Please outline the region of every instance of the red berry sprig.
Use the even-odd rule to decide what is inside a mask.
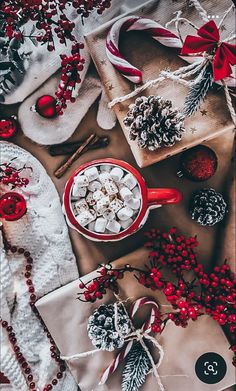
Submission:
[[[79,293],[78,297],[80,301],[90,302],[94,302],[98,299],[102,299],[107,290],[111,290],[115,293],[118,293],[118,287],[117,280],[123,278],[125,272],[131,272],[135,271],[140,272],[141,270],[132,267],[128,264],[121,268],[114,268],[110,263],[105,265],[100,265],[100,269],[98,271],[99,276],[90,281],[86,283],[82,281],[79,285],[80,289],[83,289],[83,292]]]
[[[21,0],[17,1],[9,0],[1,1],[0,8],[0,16],[3,21],[2,30],[9,39],[8,46],[13,38],[21,42],[28,38],[35,38],[39,43],[47,45],[48,52],[55,50],[55,36],[58,39],[60,44],[67,45],[71,42],[73,43],[70,56],[65,55],[61,55],[61,63],[62,69],[61,78],[58,89],[56,93],[57,101],[57,111],[59,115],[63,115],[63,111],[66,107],[66,101],[74,102],[75,98],[72,96],[72,92],[76,85],[81,82],[79,73],[83,68],[84,61],[79,52],[83,48],[83,44],[78,43],[74,34],[75,25],[74,20],[70,20],[66,13],[71,8],[75,10],[82,18],[87,18],[92,10],[97,10],[97,14],[102,14],[105,10],[111,6],[111,0],[75,0],[71,1],[61,0]],[[29,36],[24,35],[23,27],[29,20],[34,23],[35,31]]]
[[[29,182],[29,179],[21,176],[22,171],[27,170],[32,170],[32,168],[24,165],[23,167],[18,169],[12,165],[12,161],[16,159],[14,158],[9,162],[5,162],[1,164],[0,165],[0,185],[2,182],[2,184],[11,186],[11,189],[23,187],[27,186]]]
[[[62,68],[61,73],[61,79],[58,87],[58,91],[56,93],[57,101],[56,108],[59,115],[63,115],[63,111],[67,106],[66,101],[75,102],[75,97],[73,96],[73,92],[77,85],[81,82],[80,73],[83,69],[85,60],[80,56],[80,50],[84,48],[84,45],[79,43],[74,43],[72,49],[71,56],[61,55],[61,64]]]

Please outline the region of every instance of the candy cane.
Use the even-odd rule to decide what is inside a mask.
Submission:
[[[129,352],[133,344],[133,341],[129,341],[125,348],[125,349],[122,350],[112,362],[106,369],[103,374],[99,383],[99,385],[101,385],[105,384],[110,375],[115,372],[116,368],[118,367],[120,363],[122,363]]]
[[[145,322],[143,326],[143,330],[145,331],[149,330],[151,326],[155,321],[155,320],[159,313],[159,306],[155,301],[151,300],[146,297],[142,297],[134,302],[131,308],[131,319],[133,319],[136,313],[142,306],[150,304],[151,306],[151,313],[149,319]]]
[[[158,23],[150,19],[133,16],[129,16],[120,19],[112,26],[107,36],[106,45],[106,50],[107,56],[116,69],[120,71],[123,75],[125,77],[136,84],[142,83],[142,72],[137,68],[129,63],[122,55],[119,50],[119,38],[121,32],[133,31],[135,30],[144,31],[154,39],[163,45],[177,50],[177,54],[183,59],[190,63],[203,60],[203,56],[180,56],[180,52],[182,47],[182,43],[179,37]]]

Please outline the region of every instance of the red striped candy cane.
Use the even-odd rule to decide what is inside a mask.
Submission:
[[[178,56],[182,47],[182,43],[179,37],[158,23],[150,19],[133,16],[127,16],[114,23],[107,36],[106,45],[106,52],[110,61],[123,75],[125,77],[136,84],[142,83],[142,72],[137,68],[129,63],[122,55],[119,50],[119,41],[120,33],[135,30],[140,30],[144,31],[154,39],[163,45],[177,50]],[[194,56],[179,56],[183,59],[190,63],[192,63],[198,60],[201,61],[204,57]]]
[[[122,363],[129,352],[133,344],[133,341],[129,341],[124,350],[123,348],[121,351],[112,362],[106,369],[103,374],[101,379],[99,383],[99,385],[105,384],[110,375],[115,372],[115,371],[121,362]]]

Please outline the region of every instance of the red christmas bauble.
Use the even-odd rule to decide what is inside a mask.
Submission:
[[[54,118],[58,115],[56,107],[56,99],[52,96],[48,95],[44,95],[40,97],[39,97],[36,102],[35,107],[36,112],[40,115],[45,118]]]
[[[23,196],[18,193],[14,192],[7,192],[7,193],[3,195],[0,199],[0,217],[1,217],[8,221],[14,221],[19,219],[25,214],[27,209],[26,202]]]
[[[180,172],[185,176],[190,179],[194,181],[203,181],[207,180],[213,176],[216,171],[218,163],[216,154],[213,150],[208,147],[201,145],[199,145],[185,152],[181,155],[180,164]]]
[[[0,118],[0,139],[8,139],[12,137],[16,132],[18,128],[18,124],[16,120],[14,118],[10,118],[6,119],[2,118],[1,120]]]

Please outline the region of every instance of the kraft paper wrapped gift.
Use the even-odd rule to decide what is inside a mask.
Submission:
[[[135,97],[118,104],[113,107],[125,136],[137,163],[141,167],[145,167],[174,155],[188,148],[232,130],[234,126],[226,102],[223,89],[216,86],[207,95],[199,110],[192,116],[185,120],[186,132],[181,140],[171,147],[162,147],[155,151],[150,151],[138,148],[137,141],[129,140],[129,131],[125,126],[123,121],[127,113],[129,104],[134,103]],[[143,71],[143,83],[157,78],[162,70],[169,69],[173,71],[187,65],[171,48],[165,47],[140,31],[131,31],[120,36],[120,50],[123,56],[134,66]],[[118,17],[105,24],[99,29],[86,36],[86,40],[92,57],[110,100],[126,95],[133,91],[135,86],[121,75],[108,60],[106,53],[106,37],[109,30]],[[146,1],[136,12],[129,15],[146,17],[158,22],[163,26],[174,17],[177,11],[182,10],[181,16],[193,22],[196,26],[200,27],[205,23],[201,18],[195,8],[189,6],[188,2],[182,0],[176,1],[170,0]],[[157,86],[150,87],[143,91],[140,95],[159,95],[172,101],[174,107],[182,108],[189,88],[169,80],[165,82]],[[216,22],[220,20],[224,13],[232,4],[230,0],[221,1],[207,0],[202,0],[201,4],[207,12],[218,16]],[[227,17],[220,31],[221,38],[225,39],[234,28],[234,10]],[[196,35],[196,31],[186,23],[182,23],[180,27],[182,38],[189,34]],[[167,28],[175,32],[174,23]]]
[[[169,322],[161,335],[156,337],[164,350],[164,358],[158,369],[158,373],[166,391],[215,391],[224,390],[235,383],[235,372],[232,363],[232,353],[229,349],[229,343],[219,325],[207,315],[202,315],[196,322],[190,321],[188,328],[178,327]],[[79,283],[82,281],[86,283],[97,275],[97,270],[49,294],[37,302],[37,307],[42,317],[53,337],[59,349],[62,356],[69,356],[95,349],[87,334],[87,323],[89,317],[100,304],[114,302],[114,297],[111,293],[105,294],[104,299],[93,303],[85,303],[78,300],[76,295],[80,292]],[[110,377],[105,386],[97,386],[103,372],[115,357],[118,352],[108,352],[100,351],[91,356],[74,360],[68,360],[68,364],[79,386],[82,391],[102,390],[121,391],[121,377],[122,363]],[[208,352],[215,352],[223,357],[227,365],[227,371],[225,377],[216,384],[207,384],[200,381],[195,372],[195,363],[200,356]],[[120,295],[122,299],[130,298],[131,301],[144,296],[153,297],[161,304],[165,303],[159,292],[153,292],[137,283],[136,279],[129,273],[123,279],[119,281]],[[119,267],[128,263],[139,267],[144,264],[147,258],[147,249],[140,249],[115,261],[114,264]],[[145,384],[141,387],[142,391],[159,390],[154,375],[148,374]],[[156,363],[159,357],[154,351]]]

